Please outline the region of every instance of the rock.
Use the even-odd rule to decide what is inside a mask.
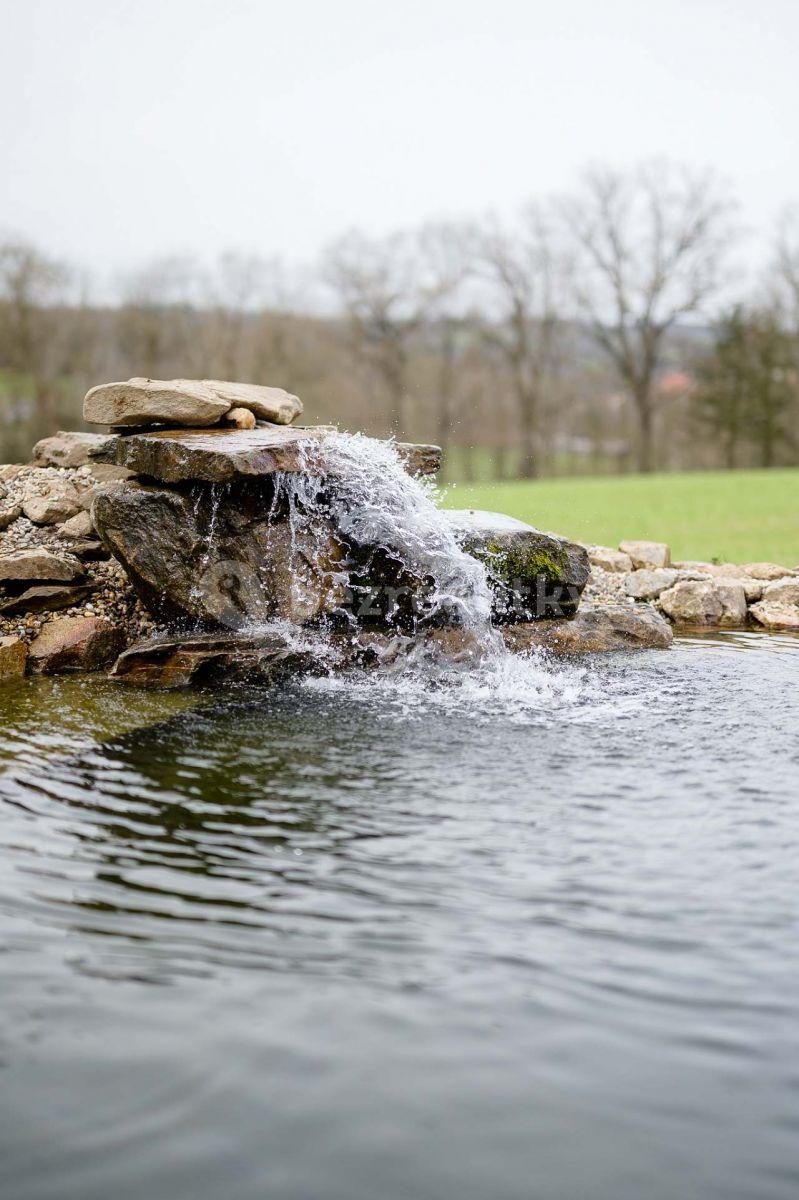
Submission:
[[[765,600],[752,605],[749,610],[750,615],[760,624],[771,629],[788,631],[793,630],[799,630],[799,609],[795,606]]]
[[[736,583],[743,587],[747,604],[750,604],[760,600],[762,597],[765,585],[763,581],[755,578],[745,577],[735,578]],[[725,582],[721,580],[718,582]]]
[[[724,609],[715,585],[709,581],[680,581],[671,588],[661,593],[659,600],[660,607],[673,622],[695,625],[716,625],[720,622]]]
[[[23,468],[23,464],[2,464],[0,467],[0,482],[4,483],[16,477]]]
[[[68,583],[77,579],[82,573],[81,565],[71,557],[57,555],[43,548],[22,550],[0,556],[0,583],[14,583],[31,581]]]
[[[738,626],[745,625],[747,620],[747,600],[744,587],[740,581],[732,580],[716,579],[714,587],[722,606],[719,624],[727,626]]]
[[[289,425],[304,411],[300,399],[281,388],[234,382],[230,381],[204,380],[201,382],[231,407],[249,410],[258,419],[281,425]]]
[[[229,410],[225,417],[225,422],[234,426],[237,428],[247,430],[256,428],[256,419],[254,413],[248,409],[237,407]]]
[[[109,556],[108,552],[99,539],[91,538],[71,541],[69,545],[69,550],[70,554],[84,561],[95,561],[108,560]]]
[[[144,687],[177,688],[228,681],[275,682],[288,676],[320,669],[317,658],[307,650],[293,648],[286,638],[273,634],[250,635],[223,633],[157,638],[138,643],[123,652],[118,659],[111,673],[112,677],[126,683]]]
[[[4,507],[0,508],[0,530],[4,530],[22,515],[22,506],[18,504],[11,504]]]
[[[628,554],[607,547],[594,545],[587,547],[589,558],[591,565],[612,573],[630,572],[633,568],[632,561]]]
[[[66,468],[77,468],[90,462],[97,457],[101,457],[111,449],[115,440],[114,436],[93,433],[60,431],[53,436],[43,439],[36,443],[33,449],[34,458],[42,465]]]
[[[551,534],[542,533],[531,526],[502,514],[472,510],[448,510],[446,514],[463,549],[486,564],[495,599],[495,618],[500,621],[520,621],[570,615],[575,612],[590,572],[588,555],[584,547]]]
[[[782,579],[796,573],[788,568],[773,563],[765,562],[754,562],[741,565],[745,575],[752,578],[769,582]]]
[[[35,673],[51,674],[69,671],[88,671],[100,669],[115,659],[124,645],[125,639],[124,631],[107,620],[97,617],[60,617],[46,624],[30,645],[29,654],[29,665]]]
[[[104,483],[129,479],[133,477],[133,472],[124,467],[109,462],[91,463],[88,469],[88,474],[87,478],[96,483]],[[117,440],[113,439],[114,454]]]
[[[69,519],[59,526],[58,533],[64,537],[77,539],[90,537],[94,532],[94,528],[91,519],[90,513],[84,510]]]
[[[515,652],[545,649],[557,655],[573,655],[624,650],[668,647],[673,639],[673,633],[667,621],[648,606],[625,605],[585,606],[572,618],[565,620],[547,620],[504,626],[501,632],[508,648]]]
[[[192,427],[204,427],[216,424],[232,406],[231,402],[222,398],[203,381],[179,379],[163,381],[137,377],[124,382],[109,383],[92,388],[85,397],[83,409],[84,418],[87,422],[118,427],[147,425],[155,423]]]
[[[395,443],[395,449],[409,474],[416,476],[434,475],[441,467],[442,457],[442,451],[439,446],[426,444],[400,443]]]
[[[0,603],[0,614],[7,615],[48,612],[72,607],[81,603],[98,589],[98,584],[87,583],[70,585],[38,585],[27,589],[19,595]]]
[[[677,580],[677,571],[668,568],[648,569],[635,569],[628,575],[624,582],[625,593],[632,598],[642,601],[646,601],[657,598],[664,590],[673,586]]]
[[[237,479],[269,475],[277,471],[296,471],[304,466],[303,453],[327,432],[313,429],[292,429],[273,426],[244,431],[226,429],[179,431],[157,431],[120,437],[116,449],[117,462],[135,473],[168,483],[194,480],[215,483],[227,483]]]
[[[79,512],[81,505],[79,494],[73,484],[67,479],[49,480],[34,491],[26,492],[23,504],[23,513],[28,519],[37,524],[44,525],[61,524]]]
[[[669,546],[665,544],[646,541],[625,541],[620,543],[619,550],[630,557],[633,567],[637,569],[642,568],[653,569],[669,567],[671,562]]]
[[[794,577],[786,577],[766,584],[763,593],[763,599],[766,603],[792,606],[799,606],[799,579]]]
[[[0,637],[0,681],[5,681],[9,679],[24,675],[28,653],[28,647],[22,639],[14,635]]]
[[[121,563],[147,608],[161,619],[188,618],[237,628],[244,620],[264,621],[276,616],[303,623],[335,611],[345,597],[337,570],[342,551],[331,529],[320,523],[313,533],[292,530],[280,513],[272,513],[268,483],[254,481],[225,490],[207,488],[191,493],[175,489],[121,485],[96,497],[92,511],[93,521],[107,550]]]

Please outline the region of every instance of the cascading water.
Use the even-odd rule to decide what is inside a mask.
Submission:
[[[410,477],[394,445],[361,435],[335,432],[305,450],[300,471],[276,475],[274,504],[287,510],[294,540],[305,542],[314,529],[334,527],[347,543],[380,548],[413,577],[425,580],[423,609],[415,635],[407,639],[404,653],[386,670],[341,674],[306,680],[303,686],[343,691],[350,700],[385,703],[386,713],[423,714],[431,703],[489,719],[502,715],[514,721],[530,719],[531,715],[584,703],[591,691],[584,668],[551,666],[539,655],[523,657],[509,653],[498,630],[491,625],[492,595],[485,566],[461,549],[448,518],[438,505],[440,491],[432,479]],[[437,662],[424,635],[437,624],[461,627],[471,651],[457,664],[446,655]]]
[[[366,547],[386,555],[412,579],[425,585],[416,617],[428,625],[443,622],[464,627],[478,640],[484,651],[498,650],[503,643],[491,625],[492,596],[484,565],[461,549],[449,520],[437,504],[439,489],[429,477],[415,478],[408,474],[394,445],[357,434],[331,433],[311,449],[303,448],[305,470],[277,475],[275,503],[285,502],[293,535],[331,526],[348,545]]]

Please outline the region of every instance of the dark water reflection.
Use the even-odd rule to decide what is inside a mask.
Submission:
[[[453,689],[426,690],[400,681],[316,683],[276,693],[242,692],[179,713],[186,701],[120,696],[105,684],[63,683],[47,723],[20,697],[17,722],[6,721],[5,740],[18,761],[0,781],[1,1035],[0,1195],[12,1198],[323,1198],[332,1200],[700,1197],[793,1198],[799,1189],[799,950],[797,943],[799,835],[798,642],[754,637],[685,642],[677,650]],[[123,725],[159,721],[101,742],[124,703]]]

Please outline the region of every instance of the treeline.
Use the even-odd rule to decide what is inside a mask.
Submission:
[[[278,260],[240,253],[226,253],[210,268],[184,258],[162,259],[119,283],[115,304],[93,304],[85,276],[18,237],[0,240],[0,394],[3,460],[25,458],[34,440],[62,426],[79,427],[81,395],[95,382],[134,375],[233,378],[282,385],[304,398],[307,419],[443,444],[453,477],[527,478],[536,475],[796,463],[799,456],[799,210],[788,212],[774,233],[767,265],[744,292],[734,270],[740,239],[733,199],[714,176],[666,164],[647,164],[627,173],[589,170],[573,196],[529,204],[510,222],[491,217],[467,223],[435,223],[379,239],[352,232],[330,245],[311,272],[289,272]]]

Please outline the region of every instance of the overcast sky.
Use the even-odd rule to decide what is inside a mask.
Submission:
[[[656,154],[720,169],[736,187],[747,223],[765,230],[788,200],[799,200],[799,4],[794,0],[554,0],[550,3],[473,0],[9,0],[0,0],[0,227],[29,235],[51,252],[89,266],[101,279],[169,251],[195,251],[209,258],[225,248],[284,254],[289,261],[308,262],[327,239],[352,225],[379,233],[432,217],[461,217],[493,207],[507,211],[528,196],[566,190],[586,162],[597,159],[621,165]]]

